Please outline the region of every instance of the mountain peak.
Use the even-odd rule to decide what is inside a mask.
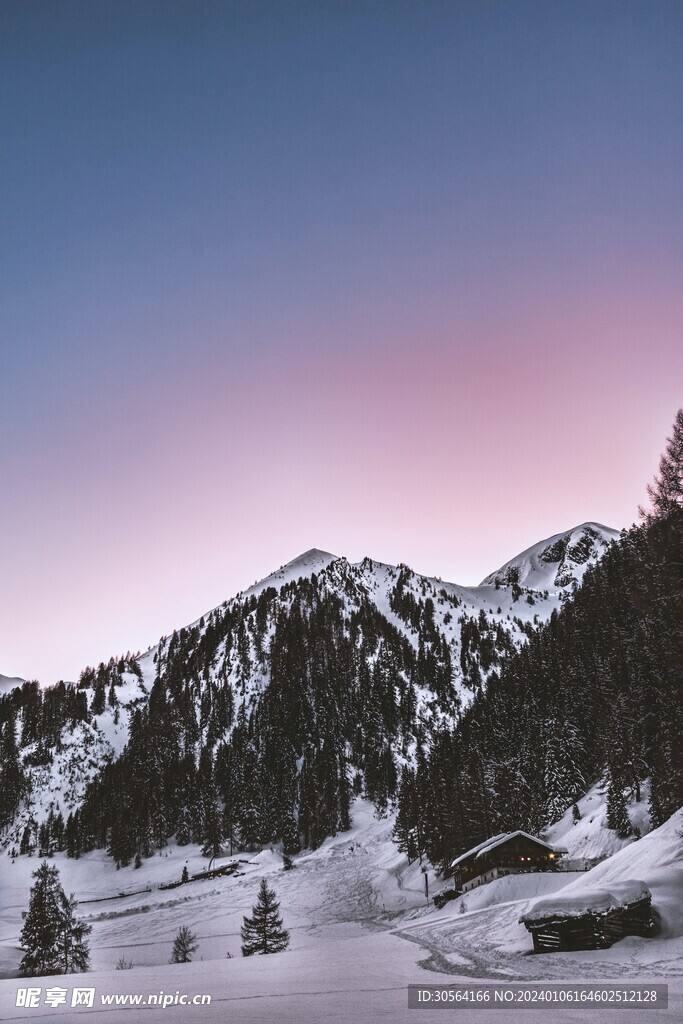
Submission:
[[[335,560],[338,556],[318,548],[312,547],[298,556],[286,564],[289,566],[298,565],[302,565],[306,566],[313,562],[317,563],[324,560],[326,561]]]
[[[565,588],[576,582],[580,583],[587,568],[601,558],[610,544],[619,537],[619,531],[595,522],[586,522],[561,533],[557,534],[538,542],[516,556],[482,581],[482,585],[509,585],[513,583],[535,590],[556,590]]]
[[[338,556],[314,547],[307,550],[282,566],[277,570],[254,584],[244,592],[244,596],[257,595],[269,587],[279,588],[288,583],[303,577],[308,577],[320,572],[337,559]]]

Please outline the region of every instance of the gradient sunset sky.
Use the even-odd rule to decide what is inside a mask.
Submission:
[[[358,560],[365,555],[472,584],[532,542],[590,519],[619,528],[633,522],[683,395],[683,6],[681,2],[473,0],[159,1],[4,0],[0,6],[1,125],[0,198],[1,317],[0,414],[0,672],[53,682],[117,653],[145,648],[313,545]]]

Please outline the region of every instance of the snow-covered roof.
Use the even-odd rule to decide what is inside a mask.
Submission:
[[[496,840],[502,840],[507,838],[508,834],[502,833],[492,838],[486,839],[466,852],[462,854],[457,858],[451,862],[451,867],[455,866]]]
[[[516,837],[520,836],[530,840],[544,847],[553,852],[567,852],[557,849],[544,841],[521,830],[518,830],[511,833],[502,833],[483,841],[451,862],[451,867],[455,866],[473,855],[477,858],[485,855],[495,848]]]
[[[651,895],[645,883],[639,880],[627,880],[620,883],[610,884],[609,889],[603,888],[586,889],[580,892],[566,894],[561,891],[537,901],[518,919],[523,923],[533,923],[556,918],[581,917],[587,914],[604,914],[612,910],[629,906]]]
[[[517,836],[521,836],[530,840],[540,845],[545,847],[552,852],[555,852],[554,847],[540,839],[521,830],[517,831],[497,837],[489,841],[487,845],[480,849],[476,855],[478,857],[484,856],[492,850],[503,843]]]

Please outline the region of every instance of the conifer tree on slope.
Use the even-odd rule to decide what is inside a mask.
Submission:
[[[187,926],[182,925],[175,936],[170,963],[174,964],[191,962],[193,954],[197,951],[198,947],[197,936]]]
[[[659,518],[683,509],[683,407],[677,412],[671,436],[667,440],[666,449],[660,460],[659,472],[652,484],[648,485],[647,492],[652,504],[652,511],[640,509],[641,513],[646,522],[651,523],[653,519]]]
[[[650,587],[648,618],[656,620],[656,630],[649,624],[649,635],[656,637],[653,652],[652,641],[641,645],[640,654],[645,653],[649,662],[656,664],[658,671],[650,674],[647,698],[654,727],[655,750],[651,765],[650,814],[652,827],[658,827],[679,807],[683,798],[683,754],[679,738],[683,730],[683,717],[678,697],[683,683],[683,666],[680,625],[683,608],[683,590],[681,586],[683,557],[683,407],[677,412],[672,431],[659,464],[659,473],[647,488],[651,507],[639,510],[649,534],[645,557],[652,566],[658,587]]]
[[[243,956],[250,956],[256,954],[263,955],[283,951],[289,945],[289,932],[282,927],[282,920],[278,913],[280,904],[276,899],[276,895],[274,891],[268,888],[266,881],[262,879],[256,904],[253,909],[251,918],[245,916],[241,927],[242,949]]]
[[[10,709],[4,730],[0,730],[0,829],[10,823],[19,803],[23,787],[23,775],[19,760],[16,738],[16,728],[14,716]]]
[[[620,838],[627,838],[633,834],[623,790],[623,786],[619,783],[618,773],[610,770],[608,774],[607,805],[607,827],[616,831]]]
[[[21,934],[21,946],[25,951],[19,970],[22,976],[37,976],[74,973],[89,970],[89,949],[86,938],[92,927],[74,918],[75,899],[67,898],[60,883],[57,868],[44,861],[32,877],[37,880],[31,890],[28,913]]]

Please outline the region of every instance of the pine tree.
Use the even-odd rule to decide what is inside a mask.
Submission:
[[[63,933],[61,973],[67,974],[87,971],[89,967],[89,947],[85,938],[91,931],[91,926],[82,921],[75,918],[74,913],[77,903],[72,894],[65,902],[65,916]]]
[[[64,837],[67,855],[69,858],[79,858],[81,851],[80,820],[79,809],[74,812],[69,814],[65,827]]]
[[[586,781],[580,766],[580,761],[583,754],[580,743],[577,739],[577,731],[571,723],[559,721],[553,718],[544,722],[544,732],[546,739],[544,755],[544,788],[546,796],[544,815],[547,824],[553,824],[561,819],[568,807],[572,805],[579,794],[585,789]]]
[[[74,918],[76,903],[73,897],[67,898],[60,884],[58,870],[44,861],[33,875],[36,881],[31,890],[28,911],[21,935],[21,946],[25,951],[19,970],[22,976],[37,976],[72,973],[88,970],[89,948],[85,938],[90,931],[90,926]]]
[[[421,852],[418,841],[419,829],[419,810],[415,774],[411,769],[404,767],[402,773],[401,785],[398,800],[398,810],[393,833],[396,844],[399,850],[407,854],[409,864],[420,856]]]
[[[633,834],[631,823],[628,814],[623,789],[615,779],[610,778],[607,796],[607,827],[616,831],[619,838],[627,838]]]
[[[105,677],[98,674],[98,678],[94,688],[90,710],[92,715],[101,715],[104,713],[106,696],[105,689]]]
[[[222,829],[222,813],[215,795],[212,790],[207,796],[205,802],[205,813],[204,818],[205,822],[203,840],[202,855],[213,858],[221,853],[224,840]]]
[[[192,956],[198,948],[197,936],[187,926],[182,925],[175,936],[170,964],[187,963],[192,961]]]
[[[667,440],[667,447],[660,460],[659,472],[654,481],[647,489],[652,505],[651,511],[641,509],[641,513],[646,522],[651,523],[654,519],[666,516],[673,512],[683,510],[683,408],[678,410],[671,435]]]
[[[291,855],[300,852],[301,848],[298,826],[296,821],[291,813],[285,815],[282,831],[283,852],[287,855]]]
[[[19,761],[16,739],[16,729],[14,716],[10,708],[8,720],[0,734],[0,828],[4,828],[11,820],[18,807],[24,785],[23,774]]]
[[[188,845],[192,840],[192,835],[191,818],[189,812],[185,806],[181,806],[177,819],[176,830],[176,841],[179,846]]]
[[[266,880],[262,879],[256,904],[253,909],[251,918],[245,916],[241,927],[242,949],[243,956],[250,956],[256,954],[263,955],[283,951],[289,945],[289,932],[282,928],[282,920],[278,913],[280,904],[276,900],[275,892],[267,887]]]
[[[20,851],[19,849],[20,855],[29,854],[33,848],[32,843],[32,837],[30,825],[28,823],[24,829],[20,843]]]

